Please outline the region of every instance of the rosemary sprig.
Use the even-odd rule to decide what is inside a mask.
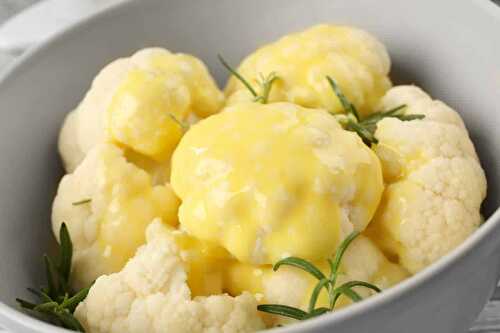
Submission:
[[[334,79],[327,75],[327,80],[336,96],[339,100],[344,110],[344,114],[334,114],[334,115],[345,129],[351,131],[356,132],[368,146],[378,143],[378,141],[374,135],[377,128],[377,124],[381,119],[392,117],[404,121],[416,120],[425,118],[425,115],[417,114],[405,115],[406,105],[400,105],[392,109],[385,111],[379,111],[374,113],[363,119],[360,116],[354,105],[347,98],[342,92]]]
[[[260,77],[257,83],[260,88],[261,94],[259,94],[255,88],[239,73],[230,65],[227,62],[221,55],[218,55],[218,58],[222,65],[237,79],[245,86],[254,98],[254,102],[258,102],[263,104],[267,104],[271,90],[273,85],[279,78],[274,71],[266,76],[260,73]]]
[[[256,307],[259,311],[287,317],[299,320],[304,320],[322,315],[333,310],[340,296],[343,295],[349,298],[355,303],[363,299],[353,288],[358,287],[363,287],[373,290],[378,293],[382,291],[377,286],[363,281],[350,281],[336,287],[341,261],[346,250],[359,233],[354,231],[341,243],[336,252],[334,259],[329,259],[330,274],[327,276],[313,264],[303,259],[295,257],[289,257],[279,261],[274,265],[273,270],[277,271],[281,266],[286,265],[298,268],[303,270],[310,274],[318,280],[318,282],[312,291],[307,312],[301,309],[285,305],[275,304],[263,304]],[[327,291],[329,299],[329,306],[316,308],[316,305],[320,294],[323,289]]]
[[[47,285],[39,290],[28,288],[28,291],[38,298],[38,303],[33,303],[17,298],[16,300],[21,308],[31,312],[42,319],[55,325],[80,332],[84,332],[84,328],[73,315],[77,305],[87,297],[90,287],[74,292],[69,285],[71,274],[71,265],[73,253],[73,247],[71,238],[65,223],[63,223],[60,229],[59,238],[60,236],[59,255],[58,260],[54,261],[51,257],[44,255],[44,259],[47,281]],[[91,201],[87,199],[73,204],[76,205],[83,204]]]

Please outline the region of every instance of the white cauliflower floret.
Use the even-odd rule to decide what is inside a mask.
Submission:
[[[57,236],[61,223],[66,222],[73,240],[74,249],[72,283],[77,288],[86,287],[102,274],[110,273],[120,270],[126,262],[145,241],[145,228],[153,218],[160,217],[170,224],[177,224],[177,210],[180,203],[168,184],[153,186],[152,178],[146,172],[125,160],[122,150],[110,144],[101,144],[92,149],[74,173],[66,175],[60,183],[57,195],[53,203],[52,222],[54,232]]]
[[[426,93],[421,89],[415,86],[395,86],[384,95],[381,104],[382,110],[390,110],[403,104],[407,104],[406,114],[420,114],[425,115],[425,121],[433,121],[455,125],[465,130],[465,126],[462,119],[456,112],[443,102],[438,100],[434,100]]]
[[[404,122],[394,118],[388,118],[379,122],[376,136],[380,143],[374,149],[381,160],[383,167],[384,177],[387,182],[391,182],[399,178],[404,177],[432,159],[440,157],[447,158],[462,157],[476,160],[477,158],[474,147],[465,130],[457,126],[445,123],[441,123],[432,121],[418,120]]]
[[[162,48],[141,50],[129,58],[116,60],[103,69],[94,80],[91,88],[75,111],[69,114],[60,135],[59,148],[67,171],[72,172],[92,147],[99,143],[112,142],[142,155],[160,164],[151,171],[161,167],[162,162],[167,161],[172,151],[182,135],[183,128],[179,122],[201,117],[205,117],[216,112],[222,107],[224,100],[223,94],[217,87],[203,63],[195,57],[184,54],[174,54]]]
[[[100,277],[91,289],[85,301],[81,303],[76,310],[75,315],[89,333],[136,333],[184,332],[188,333],[207,332],[214,333],[253,332],[264,328],[264,324],[257,313],[257,301],[248,293],[235,297],[220,295],[191,299],[191,293],[187,284],[187,275],[176,244],[168,230],[159,220],[155,220],[147,229],[147,244],[138,249],[137,253],[120,272]]]
[[[404,122],[394,118],[385,119],[379,122],[375,135],[379,141],[375,149],[382,163],[385,181],[389,184],[386,189],[381,204],[368,232],[390,256],[398,258],[401,264],[411,272],[415,273],[429,265],[459,245],[476,229],[480,222],[480,206],[486,194],[486,180],[474,148],[463,122],[457,113],[440,101],[434,101],[419,88],[411,86],[400,86],[390,90],[381,102],[381,109],[388,109],[403,104],[408,105],[407,114],[425,114],[425,119]]]
[[[107,66],[94,78],[91,88],[76,109],[68,114],[62,128],[59,138],[59,150],[67,172],[72,173],[83,160],[87,152],[93,147],[100,142],[104,142],[106,137],[105,124],[105,111],[110,102],[114,92],[130,70],[132,66],[126,59],[118,59]]]

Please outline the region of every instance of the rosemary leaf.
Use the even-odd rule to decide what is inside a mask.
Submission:
[[[354,302],[358,302],[362,300],[362,298],[357,292],[350,288],[344,287],[342,288],[338,288],[338,295],[343,294],[348,297]]]
[[[64,327],[76,331],[81,332],[85,332],[84,328],[82,326],[79,322],[68,310],[64,309],[61,311],[56,313],[56,315],[61,322],[62,322]]]
[[[19,298],[16,298],[16,302],[23,308],[30,310],[33,310],[36,306],[37,305],[32,303]]]
[[[303,320],[308,314],[304,311],[300,309],[297,308],[284,305],[272,304],[261,304],[263,305],[258,305],[257,309],[262,312],[284,316],[299,320]]]
[[[277,76],[275,72],[271,72],[266,78],[263,74],[260,74],[260,80],[257,81],[260,87],[261,94],[259,95],[257,92],[248,81],[230,65],[224,59],[221,55],[218,55],[218,58],[222,65],[238,80],[245,86],[254,98],[254,102],[262,103],[263,104],[267,104],[271,90],[273,85],[279,77]]]
[[[41,291],[40,294],[40,298],[43,303],[48,303],[53,301],[53,300],[45,291]]]
[[[353,231],[349,236],[345,238],[341,244],[339,246],[337,250],[333,261],[331,261],[331,273],[330,277],[333,283],[335,284],[335,279],[337,275],[341,262],[343,256],[345,252],[354,239],[358,237],[360,233],[356,231]]]
[[[309,310],[308,308],[309,313],[313,312],[316,306],[317,301],[320,294],[323,288],[326,288],[328,292],[328,287],[331,281],[328,279],[324,278],[319,281],[313,290],[310,300],[309,305]]]
[[[49,302],[40,304],[35,306],[34,311],[45,313],[51,313],[58,307],[58,303],[53,301],[54,302]]]
[[[256,97],[255,100],[256,102],[260,102],[264,104],[267,104],[272,86],[274,83],[278,78],[275,72],[271,72],[267,77],[261,76],[261,79],[260,84],[262,88],[262,95]]]
[[[62,306],[68,309],[72,314],[78,305],[78,304],[85,300],[89,292],[91,287],[88,287],[81,290],[76,294],[72,297],[63,302],[61,305]]]
[[[425,116],[420,114],[410,114],[408,115],[403,115],[397,116],[397,118],[403,121],[409,121],[416,120],[420,120],[425,118]]]
[[[402,104],[402,105],[397,106],[384,112],[385,114],[390,115],[395,115],[399,113],[400,115],[400,111],[401,111],[408,107],[407,106],[406,104]]]
[[[259,97],[257,93],[254,89],[249,82],[234,69],[227,63],[223,57],[219,54],[218,56],[217,54],[218,59],[225,68],[236,78],[248,89],[253,96],[255,98]]]
[[[331,77],[327,75],[327,79],[334,92],[338,98],[341,103],[344,110],[346,114],[352,114],[357,121],[361,120],[360,119],[359,115],[355,107],[346,97],[342,92],[339,87],[335,80]]]
[[[50,257],[45,254],[43,257],[44,259],[46,273],[47,279],[47,293],[46,293],[51,299],[55,298],[57,294],[56,279],[57,279],[56,274],[56,270],[54,265]]]
[[[83,199],[79,201],[73,202],[72,205],[75,206],[80,206],[86,204],[91,203],[92,199],[86,198],[88,199]]]
[[[321,308],[317,308],[309,312],[302,320],[313,318],[324,314],[331,311],[329,310],[331,309],[324,307],[319,307]]]
[[[283,265],[286,265],[296,267],[301,269],[309,273],[315,277],[319,280],[326,279],[325,275],[314,265],[311,263],[303,259],[296,257],[289,257],[279,261],[274,265],[273,270],[276,271]]]
[[[394,108],[384,112],[380,111],[373,113],[367,117],[363,119],[362,123],[366,124],[370,124],[371,123],[375,124],[384,118],[389,117],[397,117],[402,115],[400,112],[406,108],[407,106],[405,103]]]
[[[329,306],[331,311],[333,311],[337,302],[339,298],[342,294],[343,293],[337,292],[334,290],[332,290],[332,291],[330,294]]]
[[[60,282],[64,282],[62,288],[61,292],[67,292],[68,287],[67,284],[70,278],[72,258],[73,254],[73,247],[72,243],[66,223],[62,223],[59,234],[60,242],[60,258],[58,267]]]
[[[372,290],[378,293],[382,292],[382,290],[376,286],[370,283],[362,281],[358,281],[354,280],[355,281],[350,281],[345,283],[338,288],[342,288],[344,287],[348,288],[359,287],[364,287]]]
[[[369,145],[372,143],[378,143],[378,141],[375,137],[372,132],[358,123],[353,121],[349,121],[347,124],[345,129],[352,131],[357,133],[365,143],[365,144]]]
[[[42,298],[42,293],[32,288],[27,288],[28,291],[33,294],[39,298]]]
[[[183,131],[187,131],[190,127],[190,125],[180,120],[174,115],[172,113],[168,113],[168,116],[181,127]]]

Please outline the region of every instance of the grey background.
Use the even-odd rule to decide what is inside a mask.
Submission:
[[[476,322],[471,329],[470,332],[479,333],[500,333],[500,288],[497,289],[490,302],[488,303]],[[37,0],[0,0],[0,24],[26,7],[39,1]],[[0,71],[14,58],[10,55],[2,54],[0,51]],[[500,0],[495,0],[493,1],[500,5]],[[79,1],[77,0],[67,0],[70,1]]]

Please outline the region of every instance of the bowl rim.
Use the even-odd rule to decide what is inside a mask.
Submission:
[[[449,270],[471,251],[496,228],[500,227],[500,207],[497,207],[488,219],[471,235],[460,245],[437,261],[414,275],[381,293],[342,309],[332,312],[327,315],[296,323],[286,327],[270,329],[270,331],[278,333],[295,333],[324,328],[333,322],[346,320],[366,313],[375,307],[379,307],[395,301],[414,290],[429,283],[443,272]],[[126,10],[133,6],[137,6],[147,1],[141,0],[125,0],[115,4],[62,30],[14,60],[0,76],[0,90],[10,80],[15,79],[16,75],[21,74],[26,67],[36,65],[37,56],[49,51],[54,44],[64,42],[65,39],[75,37],[79,31],[116,13],[121,10]],[[0,324],[4,325],[21,327],[42,333],[62,333],[71,331],[54,326],[31,316],[0,301]],[[496,5],[490,0],[469,0],[470,3],[498,21],[500,27],[500,7]]]

